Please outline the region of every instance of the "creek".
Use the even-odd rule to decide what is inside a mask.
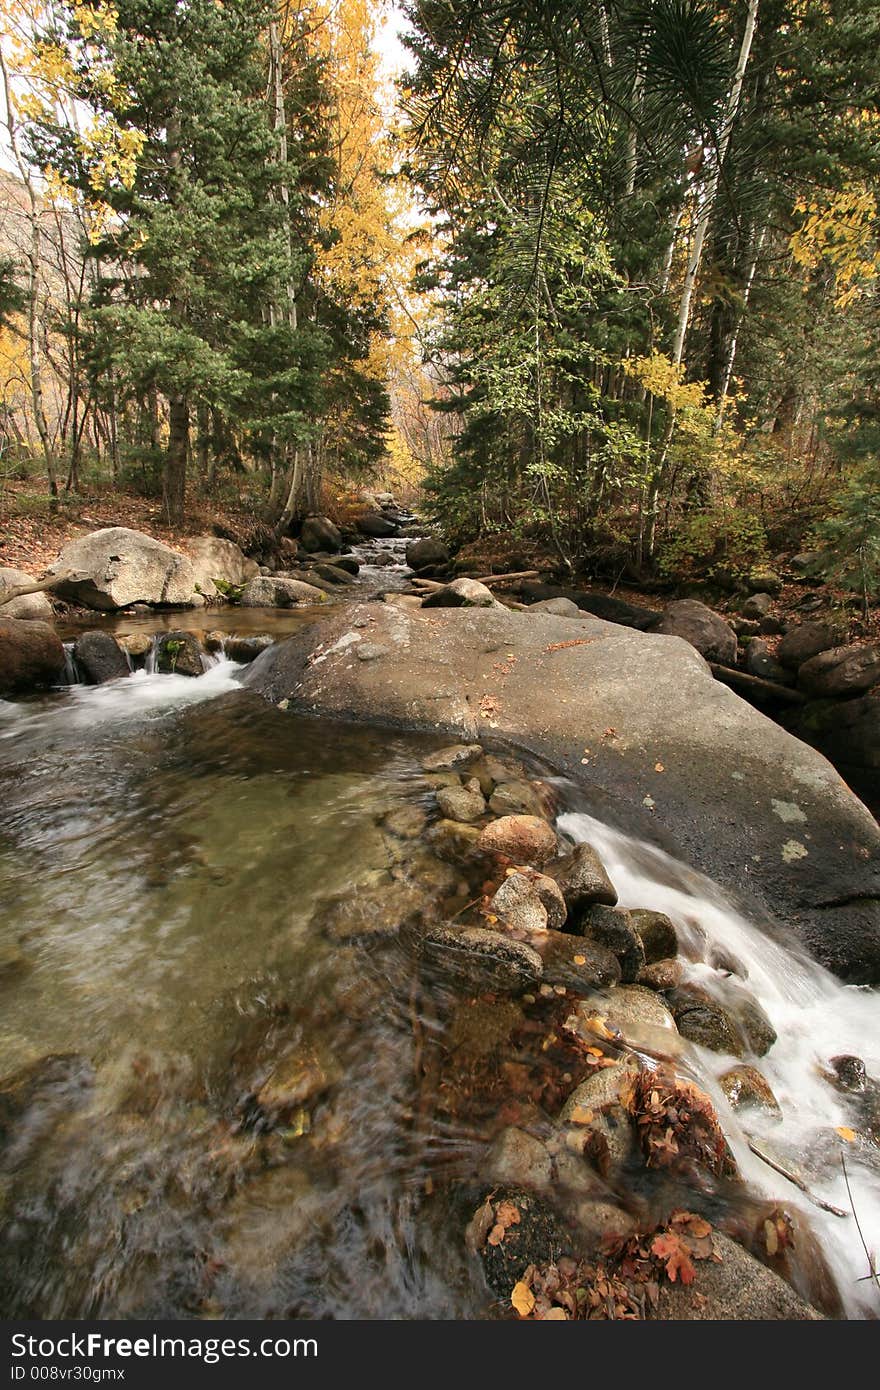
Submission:
[[[424,974],[403,937],[363,945],[330,939],[319,927],[321,901],[364,885],[421,873],[420,845],[392,845],[380,822],[402,808],[435,814],[422,759],[449,739],[335,724],[280,711],[238,688],[239,666],[219,656],[200,678],[142,672],[98,688],[78,685],[0,707],[0,1001],[0,1107],[0,1305],[7,1317],[254,1317],[469,1318],[491,1315],[494,1301],[463,1241],[464,1226],[479,1199],[486,1143],[499,1128],[506,1051],[480,1040],[502,1037],[512,1004],[490,1002],[471,1016],[446,979]],[[559,782],[560,830],[597,848],[624,905],[667,912],[692,950],[686,977],[724,1001],[730,973],[708,965],[712,947],[724,948],[780,1035],[760,1065],[780,1103],[784,1119],[733,1113],[717,1081],[734,1059],[682,1042],[679,1060],[711,1094],[736,1159],[753,1193],[798,1211],[816,1233],[849,1317],[876,1316],[877,1300],[855,1219],[823,1212],[749,1150],[748,1134],[803,1171],[811,1191],[858,1218],[872,1251],[880,1245],[880,1190],[875,1149],[842,1141],[835,1132],[857,1126],[849,1102],[822,1075],[832,1055],[855,1052],[880,1075],[880,1010],[877,991],[843,986],[786,940],[746,920],[713,883],[653,847],[631,839],[587,814],[574,787]],[[286,635],[321,613],[221,612],[114,619],[116,631],[192,626]],[[269,1124],[253,1099],[281,1063],[318,1078],[283,1125]],[[366,565],[357,591],[390,578]],[[476,1018],[475,1069],[463,1065]],[[538,1063],[520,1043],[517,1064]]]

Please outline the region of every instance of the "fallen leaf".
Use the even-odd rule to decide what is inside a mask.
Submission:
[[[848,1143],[855,1142],[857,1137],[856,1133],[851,1128],[844,1126],[836,1127],[835,1132]]]
[[[488,1236],[488,1245],[497,1246],[503,1242],[506,1232],[506,1228],[500,1224],[496,1224],[491,1229]]]
[[[573,962],[578,965],[582,965],[586,964],[586,957],[579,954],[573,955]]]
[[[514,1287],[511,1294],[511,1303],[520,1317],[526,1317],[531,1314],[535,1306],[535,1296],[524,1282],[520,1281]]]
[[[658,773],[663,773],[665,770],[664,765],[658,761],[655,765],[654,770]]]
[[[578,1125],[588,1125],[593,1121],[594,1113],[592,1109],[581,1105],[574,1105],[570,1118],[572,1123]]]
[[[772,1257],[778,1252],[779,1246],[778,1236],[775,1223],[768,1219],[764,1223],[765,1244],[768,1255]]]
[[[496,1222],[502,1225],[505,1229],[512,1225],[519,1224],[521,1220],[521,1214],[517,1206],[512,1202],[505,1200],[498,1204],[495,1213]]]

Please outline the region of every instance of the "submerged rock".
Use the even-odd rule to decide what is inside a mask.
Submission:
[[[568,933],[546,930],[531,937],[530,942],[543,960],[543,978],[548,985],[561,987],[576,994],[588,995],[597,989],[613,986],[620,980],[620,967],[616,957],[604,947],[596,943],[583,940]]]
[[[442,815],[448,819],[460,822],[472,822],[478,820],[485,814],[486,804],[477,779],[470,779],[466,784],[440,788],[437,793],[437,802]]]
[[[543,973],[542,958],[531,946],[495,931],[477,927],[458,927],[442,924],[428,929],[418,944],[418,950],[423,960],[435,967],[445,976],[459,980],[468,988],[476,990],[492,989],[512,993],[520,993],[539,982]]]
[[[365,940],[396,935],[405,922],[426,906],[426,894],[417,884],[393,880],[389,881],[368,887],[359,886],[350,894],[340,895],[319,905],[312,919],[312,927],[335,941]]]
[[[496,1136],[485,1158],[485,1172],[490,1182],[540,1191],[549,1189],[553,1174],[553,1161],[545,1145],[539,1140],[521,1129],[509,1127]]]

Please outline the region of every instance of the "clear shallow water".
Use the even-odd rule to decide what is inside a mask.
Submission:
[[[7,1315],[43,1317],[470,1317],[486,1315],[493,1305],[461,1237],[478,1195],[487,1138],[516,1117],[503,1065],[533,1066],[519,1008],[507,1002],[476,1008],[420,976],[403,940],[361,947],[327,941],[312,918],[326,896],[421,872],[418,843],[391,842],[378,822],[389,809],[433,806],[420,766],[424,753],[444,741],[295,718],[241,692],[233,663],[219,661],[199,679],[141,674],[111,685],[0,706],[0,951],[21,948],[23,963],[0,974],[0,1078],[17,1078],[0,1086],[0,1308]],[[667,910],[685,935],[697,929],[738,956],[781,1037],[761,1065],[785,1109],[785,1143],[804,1150],[849,1118],[844,1102],[817,1076],[817,1065],[836,1052],[855,1051],[878,1068],[877,993],[849,989],[743,920],[706,879],[578,812],[560,821],[572,838],[591,840],[603,856],[623,904]],[[853,1316],[875,1308],[853,1222],[824,1217],[752,1155],[714,1080],[730,1060],[686,1045],[682,1058],[713,1093],[738,1160],[757,1192],[805,1211],[832,1264]],[[321,1069],[327,1081],[286,1129],[254,1123],[253,1096],[277,1063],[304,1057]],[[870,1169],[852,1155],[851,1180],[868,1238],[880,1244],[876,1190]],[[840,1171],[832,1166],[812,1187],[847,1208]],[[698,963],[691,976],[724,997],[724,977]],[[757,1120],[753,1131],[777,1139],[772,1123]]]

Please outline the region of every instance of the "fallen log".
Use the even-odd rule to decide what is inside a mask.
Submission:
[[[710,668],[716,679],[735,688],[739,688],[748,693],[759,694],[774,698],[786,703],[801,705],[807,703],[808,697],[802,692],[730,667],[709,661]]]
[[[505,583],[538,578],[540,574],[536,569],[519,572],[512,572],[504,574],[496,574],[478,577],[476,581],[482,583],[488,587],[505,584]]]
[[[32,584],[15,586],[7,590],[0,592],[0,607],[19,597],[27,596],[34,593],[50,591],[55,589],[74,577],[73,571],[36,581]]]

